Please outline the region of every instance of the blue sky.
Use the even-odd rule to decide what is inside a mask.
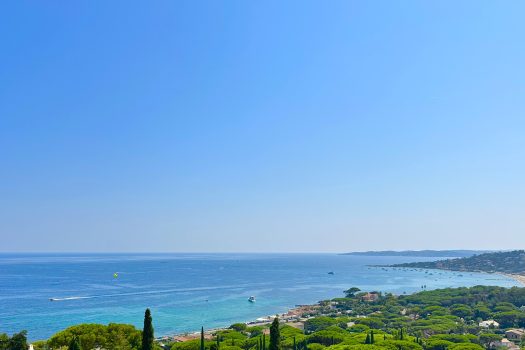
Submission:
[[[13,1],[0,4],[0,251],[338,251],[393,249],[504,249],[525,247],[525,31],[523,2],[460,1],[268,1],[167,1],[145,2],[123,1]]]

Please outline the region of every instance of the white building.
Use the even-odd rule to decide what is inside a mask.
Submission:
[[[499,327],[499,323],[493,320],[484,320],[486,321],[482,321],[479,323],[479,327],[486,328],[497,328]]]

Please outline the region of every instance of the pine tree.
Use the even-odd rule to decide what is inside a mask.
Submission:
[[[152,350],[153,348],[154,336],[154,331],[152,323],[152,317],[149,308],[145,310],[144,322],[144,326],[142,336],[142,350]]]
[[[73,338],[68,347],[68,350],[81,350],[81,348],[79,342],[77,337]]]
[[[205,350],[204,339],[204,331],[203,327],[201,327],[201,331],[200,346],[200,350]]]
[[[262,348],[264,350],[266,350],[266,338],[264,333],[263,332],[262,345],[263,345]]]
[[[387,337],[385,333],[383,339],[386,340],[387,338]]]
[[[370,340],[370,344],[374,344],[374,333],[372,329],[371,331]]]
[[[296,343],[296,338],[294,335],[293,340],[293,350],[297,350]]]
[[[365,341],[365,344],[371,344],[370,334],[368,333],[367,333]]]
[[[401,328],[400,331],[400,337],[399,335],[400,340],[404,340],[403,328]]]
[[[270,337],[269,350],[281,350],[279,323],[277,316],[272,323],[270,327]]]
[[[26,350],[28,349],[27,338],[27,333],[25,330],[15,334],[8,340],[7,345],[7,349],[12,350]]]

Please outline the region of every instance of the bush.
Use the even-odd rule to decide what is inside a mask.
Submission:
[[[102,348],[111,349],[126,348],[134,350],[141,350],[141,331],[137,330],[134,326],[122,324],[116,324],[110,323],[109,325],[91,324],[83,324],[70,327],[52,336],[48,342],[49,347],[54,349],[62,347],[68,347],[71,342],[74,338],[78,338],[83,349],[89,349]]]
[[[246,330],[247,329],[247,325],[244,323],[234,323],[236,324],[232,324],[229,328],[234,330],[238,332],[241,332]]]
[[[313,332],[321,330],[329,327],[336,324],[338,322],[333,318],[328,317],[324,316],[320,316],[322,317],[318,317],[307,320],[304,325],[304,328],[306,332]]]

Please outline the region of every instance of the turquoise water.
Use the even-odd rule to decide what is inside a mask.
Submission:
[[[419,291],[424,284],[429,289],[448,287],[481,285],[496,285],[508,287],[518,285],[514,280],[498,275],[409,269],[373,268],[366,265],[428,260],[420,258],[348,256],[329,254],[97,254],[69,255],[23,255],[1,254],[0,262],[0,332],[14,333],[24,329],[28,330],[30,340],[43,339],[68,326],[80,323],[129,323],[141,327],[144,309],[151,308],[157,336],[196,330],[203,326],[207,328],[226,326],[235,322],[252,320],[261,316],[283,312],[297,304],[312,303],[323,299],[341,296],[344,289],[354,286],[367,290],[377,290],[399,294]],[[257,297],[257,303],[250,303],[246,300],[251,294]],[[113,277],[114,272],[118,272],[118,278]],[[50,298],[60,299],[53,302]]]

